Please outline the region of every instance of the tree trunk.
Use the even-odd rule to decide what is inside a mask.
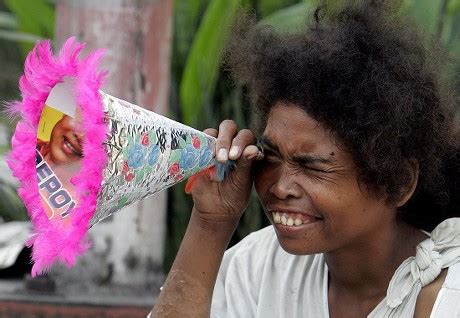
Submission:
[[[172,16],[172,0],[81,0],[77,1],[59,0],[57,6],[56,39],[59,46],[70,36],[77,36],[78,40],[86,42],[89,49],[104,47],[108,49],[108,53],[104,60],[103,69],[110,71],[103,89],[107,93],[134,103],[161,114],[165,114],[168,109]],[[65,271],[61,269],[58,274],[72,280],[87,280],[96,284],[111,283],[145,286],[158,276],[162,267],[165,231],[166,227],[166,191],[163,192],[118,212],[108,220],[94,226],[90,231],[90,236],[94,242],[92,251],[79,261],[75,269]]]

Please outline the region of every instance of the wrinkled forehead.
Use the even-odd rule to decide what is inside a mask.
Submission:
[[[329,152],[338,148],[339,144],[331,131],[314,119],[299,106],[294,104],[282,103],[277,103],[272,108],[267,116],[264,129],[262,130],[261,139],[267,140],[273,145],[288,152],[316,152]]]

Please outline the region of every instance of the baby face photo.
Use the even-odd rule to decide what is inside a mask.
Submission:
[[[76,131],[76,120],[63,113],[62,117],[54,126],[49,137],[49,141],[43,141],[39,139],[37,141],[37,146],[40,152],[47,162],[54,165],[63,165],[67,164],[78,163],[82,157],[82,148],[83,134]]]
[[[76,107],[70,107],[70,110],[67,104],[63,107],[55,106],[53,107],[46,104],[43,109],[38,128],[37,135],[36,158],[36,169],[38,181],[38,186],[42,205],[49,219],[61,218],[64,223],[68,222],[68,217],[77,204],[75,189],[72,183],[72,177],[80,168],[80,163],[83,156],[83,148],[84,134],[82,130],[79,118],[80,117]],[[61,105],[52,99],[51,99],[52,105]]]

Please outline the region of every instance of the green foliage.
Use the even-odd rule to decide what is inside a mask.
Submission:
[[[17,19],[13,14],[6,12],[0,12],[0,28],[5,29],[14,29],[18,27],[18,23]]]
[[[23,61],[25,56],[30,50],[35,42],[39,39],[46,38],[52,38],[54,31],[54,10],[53,6],[42,0],[5,0],[0,3],[0,70],[0,101],[9,100],[18,98],[18,79],[22,70]],[[27,215],[23,205],[17,195],[14,187],[0,178],[0,218],[6,221],[21,220],[27,220]],[[10,125],[11,123],[2,117],[1,123]],[[3,103],[0,103],[0,112],[3,111]],[[2,145],[0,153],[6,151]]]
[[[174,53],[177,62],[181,62],[182,68],[185,62],[195,35],[200,22],[200,19],[210,0],[201,0],[191,1],[175,0],[174,5],[174,43],[173,43],[175,52]]]
[[[448,2],[447,9],[447,10],[449,14],[453,14],[459,11],[460,11],[460,0],[451,0]]]
[[[261,25],[269,25],[274,27],[282,32],[290,33],[294,33],[299,30],[304,26],[308,16],[315,7],[312,3],[303,2],[281,9],[270,15],[265,18],[258,23]]]
[[[9,31],[1,30],[0,37],[20,42],[24,56],[30,51],[37,39],[44,38],[52,38],[54,31],[54,8],[43,0],[5,0],[5,4],[14,15],[17,25],[17,29],[14,31]]]
[[[424,0],[405,0],[408,4],[409,9],[408,11],[409,15],[413,17],[418,24],[423,25],[424,29],[430,33],[434,33],[436,32],[438,13],[439,13],[440,7],[442,1]]]
[[[293,0],[266,0],[262,1],[257,1],[256,3],[258,7],[259,8],[257,8],[259,12],[261,17],[267,17],[274,13],[287,7],[297,3],[299,1]]]
[[[4,221],[24,221],[28,219],[25,209],[18,196],[16,193],[16,189],[11,185],[0,179],[0,218]]]
[[[204,15],[201,23],[195,36],[185,67],[181,81],[180,90],[180,97],[182,116],[183,122],[190,125],[196,123],[197,117],[206,98],[212,95],[216,82],[218,76],[221,54],[231,27],[231,23],[240,4],[240,0],[211,0]]]

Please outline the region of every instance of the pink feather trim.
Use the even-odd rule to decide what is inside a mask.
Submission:
[[[77,257],[84,253],[90,246],[86,236],[89,226],[89,222],[95,211],[98,193],[101,187],[102,173],[108,159],[103,144],[106,139],[107,128],[103,121],[104,116],[101,98],[98,92],[106,73],[97,70],[100,61],[106,50],[99,49],[82,59],[78,56],[86,45],[78,42],[72,37],[67,40],[61,49],[58,56],[53,56],[50,41],[39,42],[28,55],[25,62],[24,73],[19,82],[23,101],[11,103],[7,112],[21,117],[12,139],[12,149],[7,158],[8,165],[20,182],[19,194],[25,204],[34,227],[34,234],[28,243],[33,246],[32,259],[34,263],[32,270],[32,277],[47,272],[55,261],[60,261],[69,266],[74,266]],[[81,162],[81,169],[73,178],[80,205],[75,208],[70,216],[70,225],[66,226],[49,220],[42,206],[39,196],[35,164],[35,154],[38,124],[46,100],[52,88],[58,83],[62,82],[65,76],[76,78],[75,93],[76,101],[82,111],[83,127],[86,136],[83,146],[84,157]]]

